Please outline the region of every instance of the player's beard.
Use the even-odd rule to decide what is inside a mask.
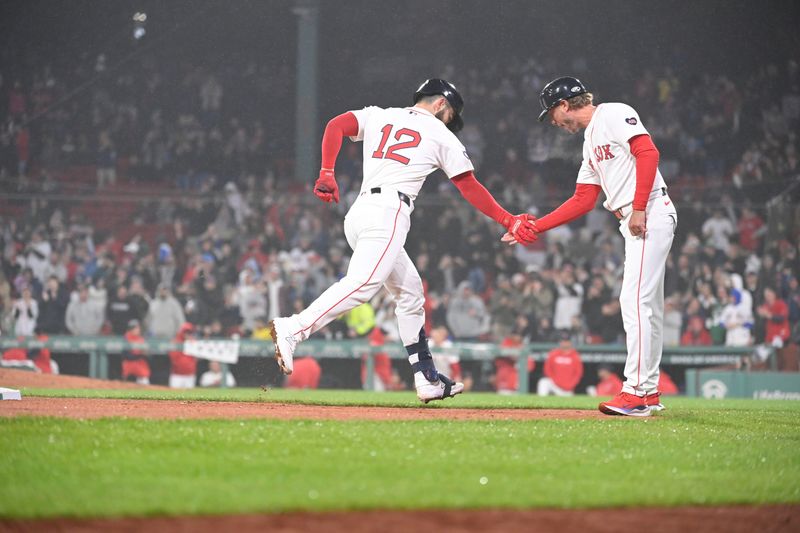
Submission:
[[[574,134],[581,130],[580,129],[575,119],[570,117],[565,117],[563,121],[561,122],[560,127],[566,131],[570,134]]]
[[[552,121],[554,125],[570,134],[575,134],[581,129],[579,124],[577,120],[573,117],[565,113],[561,113],[560,121],[556,119],[555,116],[551,116]]]
[[[444,107],[434,115],[435,117],[444,123],[447,124],[446,120],[446,113],[448,109],[447,107]]]

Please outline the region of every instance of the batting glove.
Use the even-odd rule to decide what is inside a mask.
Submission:
[[[508,231],[506,235],[511,237],[506,240],[506,236],[504,236],[503,242],[508,242],[512,240],[516,243],[527,245],[531,244],[538,239],[537,230],[535,224],[536,218],[532,215],[525,213],[519,215],[506,217],[502,222]]]
[[[322,168],[320,172],[319,177],[315,183],[314,190],[314,194],[323,201],[327,203],[333,202],[338,203],[339,201],[339,190],[335,178],[334,171],[331,169],[326,169]]]

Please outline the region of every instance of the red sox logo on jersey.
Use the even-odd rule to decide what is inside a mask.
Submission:
[[[605,145],[600,145],[593,148],[595,157],[598,162],[613,159],[615,156],[611,153],[610,148],[610,143]]]

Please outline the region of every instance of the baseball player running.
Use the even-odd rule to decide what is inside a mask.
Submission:
[[[368,107],[336,116],[327,124],[322,141],[322,167],[313,192],[324,202],[339,202],[339,192],[334,173],[335,162],[344,137],[363,142],[363,182],[358,197],[346,215],[344,223],[345,236],[353,252],[346,276],[326,290],[305,310],[292,316],[275,318],[269,325],[275,348],[275,357],[284,374],[292,374],[295,346],[337,317],[370,299],[383,285],[395,300],[399,331],[412,367],[417,395],[424,402],[455,396],[465,388],[436,371],[424,330],[423,287],[419,274],[404,248],[415,200],[427,176],[437,169],[442,169],[461,193],[472,205],[507,229],[508,233],[520,242],[532,243],[536,238],[533,216],[525,214],[513,216],[500,206],[491,195],[475,178],[473,166],[464,147],[454,134],[462,128],[463,99],[454,85],[442,79],[428,79],[414,92],[413,107],[391,108]]]
[[[610,401],[599,403],[600,412],[611,415],[649,416],[652,411],[663,409],[657,388],[662,347],[665,265],[677,224],[676,207],[667,194],[667,187],[658,168],[659,153],[635,110],[624,103],[593,104],[593,96],[579,80],[573,77],[560,77],[547,84],[540,93],[541,112],[538,121],[548,118],[552,124],[572,134],[584,129],[583,158],[574,195],[555,210],[536,221],[537,230],[542,232],[573,220],[592,210],[602,189],[606,198],[603,205],[620,220],[620,230],[625,240],[625,260],[620,302],[627,342],[627,358],[624,371],[625,379],[622,391]],[[503,240],[514,240],[507,234]]]

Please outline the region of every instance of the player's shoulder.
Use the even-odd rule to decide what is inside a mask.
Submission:
[[[386,110],[378,106],[372,106],[366,106],[362,108],[350,111],[358,117],[368,117]]]
[[[380,116],[385,118],[388,120],[398,120],[407,115],[412,115],[410,108],[392,107],[383,108],[378,106],[369,106],[360,111],[367,116]]]
[[[599,116],[599,122],[614,130],[623,126],[629,129],[634,127],[637,131],[644,127],[638,114],[634,108],[627,104],[618,102],[610,102],[601,104]]]
[[[616,102],[601,103],[603,114],[607,117],[621,116],[626,117],[634,116],[638,117],[638,114],[634,108],[626,103]]]

